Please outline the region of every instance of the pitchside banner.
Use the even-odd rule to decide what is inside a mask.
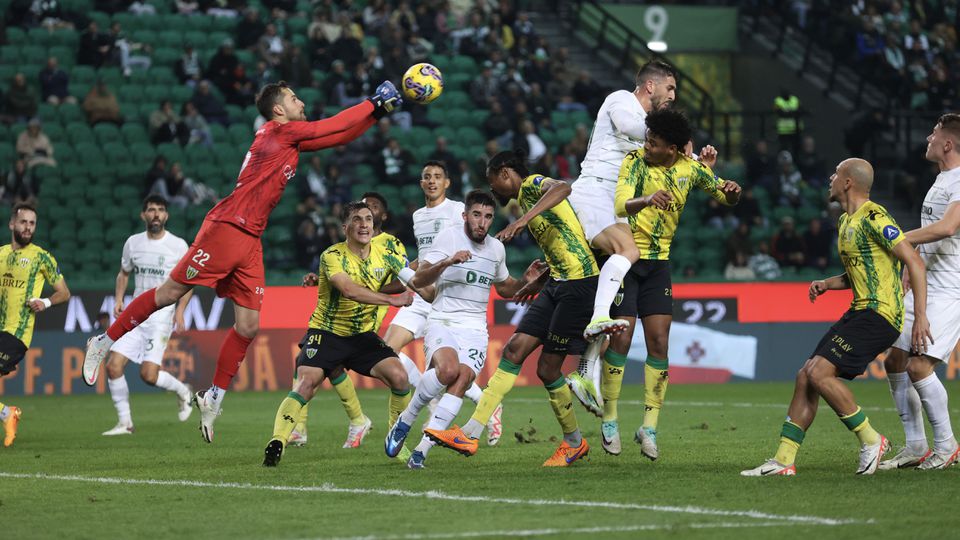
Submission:
[[[669,347],[671,380],[675,383],[717,383],[754,380],[792,380],[825,331],[849,307],[850,292],[831,292],[810,304],[805,283],[752,284],[679,284],[674,287],[674,316]],[[0,380],[0,395],[100,393],[106,392],[104,375],[93,389],[84,385],[81,376],[84,343],[94,332],[98,313],[112,313],[113,295],[105,292],[82,292],[75,295],[67,306],[59,306],[39,315],[32,346],[16,373]],[[231,389],[235,391],[283,390],[290,387],[298,344],[315,303],[315,290],[294,287],[273,287],[266,290],[260,333],[252,344]],[[210,291],[200,290],[190,303],[187,314],[188,331],[173,335],[165,353],[164,368],[180,379],[200,388],[210,384],[219,347],[234,318],[231,304],[215,297]],[[495,296],[488,313],[490,336],[487,363],[478,380],[483,385],[495,370],[505,346],[525,308]],[[625,377],[626,382],[641,382],[646,351],[642,333],[638,327],[631,349]],[[536,373],[538,351],[523,366],[517,385],[539,385]],[[422,343],[417,340],[403,350],[421,366],[425,365]],[[960,375],[960,358],[955,351],[942,374],[949,380]],[[128,369],[127,379],[132,391],[153,390],[140,381],[135,367]],[[380,387],[380,382],[350,374],[358,388]],[[882,363],[878,358],[864,377],[884,378]],[[577,359],[569,357],[566,369],[573,369]],[[393,316],[393,310],[384,326],[384,330]]]

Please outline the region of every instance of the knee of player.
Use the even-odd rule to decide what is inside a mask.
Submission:
[[[143,381],[150,385],[156,385],[158,378],[159,373],[158,370],[143,369],[143,367],[140,372],[140,376]]]
[[[548,384],[552,383],[562,376],[562,373],[558,366],[552,365],[542,361],[538,363],[537,372],[538,377],[544,384]]]
[[[649,354],[657,358],[668,358],[668,352],[669,336],[666,334],[658,334],[648,340],[649,350]]]
[[[110,379],[116,379],[123,376],[124,368],[123,364],[121,362],[113,361],[108,361],[106,365],[106,370],[107,374]]]
[[[385,381],[392,390],[401,391],[409,389],[410,386],[408,376],[406,372],[398,362],[396,367],[393,367],[387,370],[384,377]]]
[[[522,352],[522,345],[516,334],[514,334],[508,341],[502,352],[502,358],[511,363],[519,365],[523,363]]]
[[[255,337],[259,330],[259,320],[252,320],[250,321],[238,321],[235,325],[235,331],[242,336],[251,339]]]
[[[458,380],[458,367],[459,363],[455,357],[452,361],[445,361],[437,362],[436,368],[438,380],[445,386],[449,386]]]
[[[906,370],[911,381],[916,382],[924,379],[930,376],[934,371],[936,362],[929,357],[925,356],[915,356],[917,357],[912,357],[907,365]]]

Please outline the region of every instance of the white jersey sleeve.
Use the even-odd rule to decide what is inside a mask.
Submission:
[[[125,241],[122,251],[121,260],[121,268],[124,272],[128,273],[132,272],[134,268],[132,259],[131,250],[131,241],[133,238],[132,236]]]
[[[448,228],[432,238],[430,246],[424,249],[423,254],[419,257],[424,261],[431,264],[436,264],[450,256],[457,251],[450,251],[455,243],[453,232],[455,232],[453,228]]]
[[[424,251],[431,246],[438,233],[450,227],[457,225],[462,225],[463,221],[464,206],[463,202],[447,199],[442,203],[432,208],[426,207],[421,208],[414,212],[413,217],[414,234],[417,240],[418,253]]]
[[[510,276],[506,261],[505,248],[502,242],[494,238],[490,237],[487,241],[493,240],[495,242],[498,264],[493,279],[494,283],[500,283],[507,280]]]
[[[646,126],[645,121],[646,113],[633,93],[625,90],[620,90],[611,94],[606,98],[599,111],[593,129],[585,158],[581,165],[581,178],[586,177],[599,178],[615,186],[619,173],[620,166],[626,154],[641,147],[645,139]]]
[[[487,236],[481,245],[468,238],[462,227],[448,229],[436,237],[433,248],[427,256],[431,258],[437,257],[436,253],[453,253],[463,250],[471,251],[471,259],[446,268],[442,273],[436,284],[437,291],[428,320],[438,321],[449,326],[465,328],[485,329],[491,286],[499,279],[505,279],[505,250],[502,243],[497,239]]]
[[[920,245],[918,250],[926,265],[929,296],[946,296],[960,299],[960,230],[951,236],[938,241]],[[949,207],[953,204],[960,203],[960,167],[940,173],[924,199],[921,215],[921,226],[929,226],[943,219]]]

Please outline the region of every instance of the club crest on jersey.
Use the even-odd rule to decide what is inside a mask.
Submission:
[[[440,221],[439,219],[434,221],[434,232],[438,232],[441,230],[442,224],[441,219]]]
[[[192,266],[188,266],[185,273],[188,280],[195,278],[198,275],[199,271],[193,267]]]
[[[884,237],[888,240],[894,240],[901,234],[898,228],[892,225],[887,225],[883,230]]]
[[[688,183],[689,179],[688,177],[684,176],[685,177],[680,177],[677,181],[677,183],[680,188],[684,188],[687,183]]]
[[[375,276],[378,280],[383,278],[385,274],[385,269],[382,267],[378,267],[374,269],[374,274]]]
[[[23,257],[19,259],[18,264],[21,267],[27,267],[30,265],[31,261],[29,258]]]
[[[309,348],[305,350],[305,355],[310,359],[312,359],[316,354],[318,350],[319,349],[313,348]]]

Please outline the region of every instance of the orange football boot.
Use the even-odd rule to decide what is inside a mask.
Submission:
[[[572,447],[564,440],[554,454],[543,463],[543,467],[565,467],[569,466],[574,462],[586,456],[589,451],[589,445],[584,437],[581,443],[578,447]]]
[[[453,450],[467,457],[474,455],[478,449],[478,439],[469,437],[465,435],[459,426],[454,425],[451,429],[443,430],[425,429],[424,432],[426,436],[439,445]]]
[[[3,423],[5,432],[4,445],[6,447],[10,447],[13,443],[16,437],[18,423],[22,413],[20,408],[13,406],[8,406],[9,410],[9,415]]]

